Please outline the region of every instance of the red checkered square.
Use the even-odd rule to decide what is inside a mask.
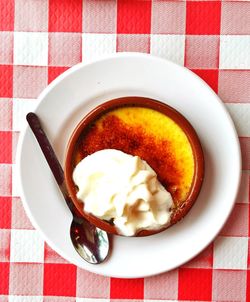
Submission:
[[[18,197],[13,197],[12,200],[12,215],[11,228],[14,229],[34,229],[29,220],[25,212],[20,198]]]
[[[13,62],[13,41],[14,43],[13,33],[11,32],[0,32],[0,64],[12,64]]]
[[[36,32],[43,31],[47,31],[48,29],[48,0],[41,1],[25,0],[15,0],[15,31],[27,31],[25,32],[32,31]]]
[[[214,270],[213,275],[213,288],[212,301],[245,301],[246,285],[246,271],[220,270]]]
[[[246,35],[250,33],[250,3],[241,1],[237,2],[233,2],[229,1],[231,2],[223,2],[222,4],[221,21],[221,34],[239,35],[246,34]]]
[[[11,163],[12,161],[12,133],[9,131],[0,131],[0,163]]]
[[[0,196],[11,196],[12,186],[11,182],[12,178],[12,172],[11,165],[7,164],[0,164]]]
[[[183,267],[196,268],[212,268],[213,266],[213,244],[210,244],[208,247],[197,256],[193,259],[187,263],[183,265]]]
[[[9,263],[4,263],[6,262],[1,263],[0,261],[0,295],[7,295],[9,291]]]
[[[117,37],[117,51],[120,52],[138,52],[149,53],[150,51],[150,36],[148,35],[137,35],[131,34],[127,35],[123,34],[119,34]]]
[[[83,7],[83,33],[116,33],[116,0],[97,1],[89,0],[85,0]]]
[[[0,263],[3,262],[9,262],[10,258],[10,235],[11,233],[9,229],[0,229]],[[0,284],[1,282],[1,276],[0,278]]]
[[[0,229],[10,229],[11,223],[11,197],[1,197],[0,195]]]
[[[206,82],[217,94],[218,88],[218,70],[214,69],[192,69],[193,73],[194,72]]]
[[[249,170],[250,168],[250,138],[248,137],[240,137],[239,139],[241,148],[242,160],[242,168],[246,170]]]
[[[123,33],[127,34],[131,33],[150,34],[151,18],[151,0],[145,1],[123,0],[118,0],[117,5],[117,33]]]
[[[249,217],[248,204],[236,204],[226,224],[222,230],[221,229],[220,235],[225,236],[239,236],[239,237],[243,236],[247,237],[248,235],[248,219]]]
[[[177,300],[178,294],[178,270],[174,270],[160,275],[148,278],[145,278],[144,283],[144,299],[153,299],[166,300],[170,299]]]
[[[218,92],[220,97],[221,97],[224,102],[241,103],[248,103],[249,101],[250,89],[250,71],[248,70],[221,70],[219,73],[219,88]]]
[[[62,73],[68,69],[68,67],[48,67],[48,83],[52,82],[55,78],[56,78]]]
[[[43,264],[18,263],[11,263],[10,267],[9,286],[9,294],[12,295],[30,295],[28,296],[35,295],[42,295],[43,289]]]
[[[44,262],[47,263],[61,263],[68,264],[68,261],[67,261],[58,254],[45,243],[44,248]]]
[[[186,3],[182,1],[153,1],[152,6],[152,15],[151,33],[156,34],[184,34],[185,32],[186,7]]]
[[[196,69],[209,69],[218,68],[219,64],[219,36],[187,36],[186,39],[185,63],[185,67]]]
[[[69,264],[51,264],[45,263],[44,266],[44,289],[43,293],[44,295],[53,296],[75,296],[76,294],[76,266]]]
[[[54,1],[49,1],[49,32],[81,32],[82,30],[82,5],[83,1],[81,0],[67,1],[56,0],[52,0]]]
[[[12,97],[12,92],[13,74],[13,66],[9,65],[0,65],[0,97]]]
[[[1,118],[0,119],[0,131],[8,131],[12,129],[12,101],[11,99],[3,98],[1,99],[0,100],[0,114]]]
[[[47,67],[40,67],[20,66],[14,66],[14,74],[13,93],[14,97],[21,98],[36,98],[46,86],[47,84]]]
[[[220,1],[211,1],[205,2],[201,1],[193,2],[188,1],[186,8],[187,12],[186,13],[186,34],[197,35],[213,35],[220,34],[220,23],[221,5]]]
[[[15,164],[16,162],[16,153],[17,147],[19,136],[20,133],[18,132],[14,132],[13,130],[12,135],[12,163]]]
[[[198,269],[180,268],[179,271],[179,282],[178,299],[183,300],[198,300],[209,301],[211,300],[212,292],[212,270],[210,269]]]
[[[88,272],[88,271],[77,268],[77,282],[76,287],[77,285],[76,293],[77,297],[92,298],[98,299],[103,298],[109,298],[110,288],[110,278],[106,277]]]
[[[110,298],[117,299],[143,299],[144,287],[144,279],[123,279],[111,278],[110,281]]]
[[[15,0],[0,0],[0,31],[12,31],[14,28],[14,14]]]
[[[82,53],[81,44],[81,34],[79,33],[50,33],[49,36],[49,60],[48,58],[49,65],[62,66],[71,66],[81,62],[81,51]]]

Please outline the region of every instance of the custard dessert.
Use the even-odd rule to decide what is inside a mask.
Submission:
[[[110,219],[111,216],[96,216],[84,210],[84,200],[79,199],[79,183],[74,182],[73,177],[74,170],[80,162],[99,151],[104,150],[117,150],[137,158],[145,162],[156,175],[160,184],[171,196],[172,204],[168,203],[167,209],[170,213],[170,220],[161,227],[150,229],[150,226],[139,231],[135,236],[142,236],[154,234],[165,229],[174,224],[185,216],[194,203],[199,193],[203,178],[204,167],[203,152],[197,135],[188,121],[178,112],[169,106],[154,100],[140,97],[128,97],[109,101],[99,106],[92,111],[79,123],[71,137],[67,151],[65,175],[67,187],[76,206],[82,215],[97,226],[111,233],[121,234],[114,224],[114,219]],[[98,179],[93,187],[95,190]],[[119,178],[119,172],[116,177]]]

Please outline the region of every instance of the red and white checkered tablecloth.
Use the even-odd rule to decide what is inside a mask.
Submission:
[[[250,301],[249,187],[250,155],[250,1],[215,1],[113,0],[0,0],[0,302],[41,302],[140,301]],[[195,259],[179,268],[161,275],[143,279],[117,279],[95,275],[68,263],[53,251],[40,237],[27,218],[18,194],[18,183],[15,175],[16,171],[15,156],[19,133],[25,121],[25,114],[36,106],[38,94],[57,76],[71,66],[79,62],[117,51],[130,51],[145,52],[169,59],[192,70],[204,79],[224,101],[236,125],[242,150],[243,164],[243,172],[241,186],[235,207],[227,224],[212,244]]]

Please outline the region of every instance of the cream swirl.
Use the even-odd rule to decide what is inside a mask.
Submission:
[[[139,157],[130,155],[118,150],[112,149],[105,149],[96,152],[86,157],[79,162],[75,168],[73,174],[73,180],[78,188],[77,197],[84,202],[84,211],[104,220],[110,221],[112,220],[119,233],[126,236],[134,236],[138,231],[146,229],[155,230],[169,224],[171,216],[171,210],[173,205],[173,201],[170,194],[160,183],[154,170],[143,160]]]

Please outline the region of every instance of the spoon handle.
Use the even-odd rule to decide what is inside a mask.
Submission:
[[[49,141],[47,136],[44,131],[38,117],[35,113],[31,112],[27,114],[26,118],[29,125],[38,142],[43,153],[58,185],[66,201],[69,208],[70,208],[71,212],[73,211],[72,207],[73,205],[70,198],[65,185],[64,177],[64,173],[62,168],[52,147]]]

